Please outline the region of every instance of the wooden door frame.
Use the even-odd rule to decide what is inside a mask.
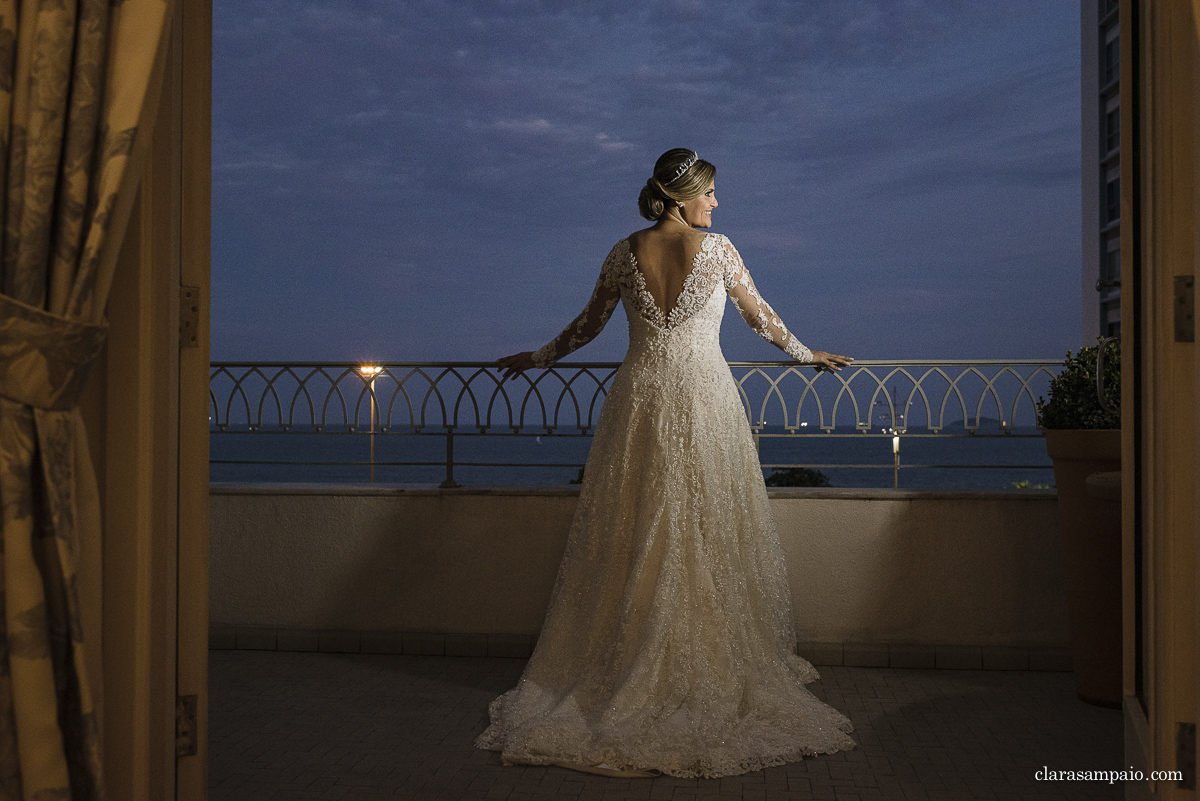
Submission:
[[[210,310],[212,39],[212,0],[183,0],[176,32],[181,58],[178,86],[180,129],[177,145],[181,154],[181,285],[196,290],[195,345],[185,341],[180,351],[179,406],[178,595],[177,692],[180,697],[196,696],[195,755],[179,757],[176,780],[177,801],[200,801],[207,797],[208,708],[208,666],[209,420]]]
[[[1121,0],[1122,140],[1122,207],[1123,321],[1123,462],[1129,474],[1123,488],[1124,702],[1126,764],[1148,775],[1153,771],[1177,770],[1176,726],[1199,721],[1196,690],[1197,586],[1200,582],[1200,500],[1200,473],[1197,469],[1200,359],[1194,342],[1177,341],[1175,330],[1175,278],[1195,274],[1200,245],[1195,217],[1200,208],[1200,101],[1200,48],[1194,16],[1196,3],[1188,0]],[[1195,791],[1179,788],[1173,780],[1128,783],[1126,798],[1195,798]]]
[[[128,214],[109,303],[109,337],[81,403],[102,501],[103,531],[100,543],[82,544],[80,571],[86,618],[92,620],[91,676],[100,704],[105,781],[108,797],[140,801],[206,798],[207,749],[208,330],[211,116],[211,0],[176,0],[156,78],[139,135],[149,135],[144,165]],[[196,695],[196,755],[176,758],[177,697]],[[195,331],[180,335],[181,290],[184,286],[196,288]]]

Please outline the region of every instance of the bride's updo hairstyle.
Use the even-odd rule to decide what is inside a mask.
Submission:
[[[715,167],[710,163],[699,158],[694,151],[683,148],[675,148],[664,153],[656,161],[652,177],[647,181],[638,198],[639,211],[644,218],[654,221],[659,220],[671,206],[694,199],[703,193],[715,177]]]

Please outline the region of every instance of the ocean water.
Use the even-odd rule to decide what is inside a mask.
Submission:
[[[211,478],[213,482],[366,483],[373,479],[377,483],[440,483],[446,476],[447,439],[445,434],[377,433],[248,432],[244,429],[211,433]],[[1016,428],[1011,435],[937,436],[908,435],[901,438],[899,487],[912,489],[1007,490],[1017,482],[1053,485],[1053,475],[1043,440],[1036,428]],[[589,436],[454,435],[454,478],[462,485],[565,485],[577,477],[592,442]],[[850,430],[838,430],[839,437],[810,434],[769,436],[780,431],[767,428],[760,440],[760,461],[765,465],[815,466],[838,488],[892,487],[895,475],[891,436],[869,436]],[[983,420],[980,434],[999,432],[997,422]],[[501,463],[497,466],[482,466],[477,463]],[[996,465],[983,469],[969,465]],[[870,465],[853,467],[831,465]]]

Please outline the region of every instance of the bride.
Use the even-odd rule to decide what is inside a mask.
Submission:
[[[629,321],[629,349],[612,383],[596,427],[578,504],[541,634],[518,685],[490,703],[490,725],[475,742],[479,748],[500,751],[506,764],[551,764],[610,775],[704,777],[732,775],[855,747],[852,722],[803,687],[820,677],[812,665],[794,653],[796,639],[783,558],[756,451],[739,393],[718,343],[726,293],[751,328],[798,362],[836,371],[853,359],[807,348],[792,335],[757,291],[736,249],[724,235],[700,232],[713,224],[715,168],[688,149],[664,152],[638,199],[639,211],[656,224],[617,242],[606,259],[585,310],[546,347],[497,360],[506,380],[534,367],[545,368],[595,338],[621,300]]]

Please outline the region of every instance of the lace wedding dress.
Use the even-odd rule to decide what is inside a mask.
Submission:
[[[703,240],[674,308],[665,314],[650,293],[626,239],[608,255],[587,308],[558,337],[535,354],[537,366],[546,366],[591,340],[607,322],[619,298],[629,319],[629,350],[612,383],[596,428],[579,500],[543,629],[519,684],[489,705],[491,724],[476,742],[478,747],[502,752],[504,762],[655,771],[682,777],[732,775],[855,747],[852,721],[811,694],[803,685],[820,677],[811,664],[794,654],[795,634],[783,559],[755,448],[737,388],[718,344],[726,291],[750,326],[800,361],[811,361],[811,353],[791,335],[756,290],[736,250],[725,236],[709,233]]]

